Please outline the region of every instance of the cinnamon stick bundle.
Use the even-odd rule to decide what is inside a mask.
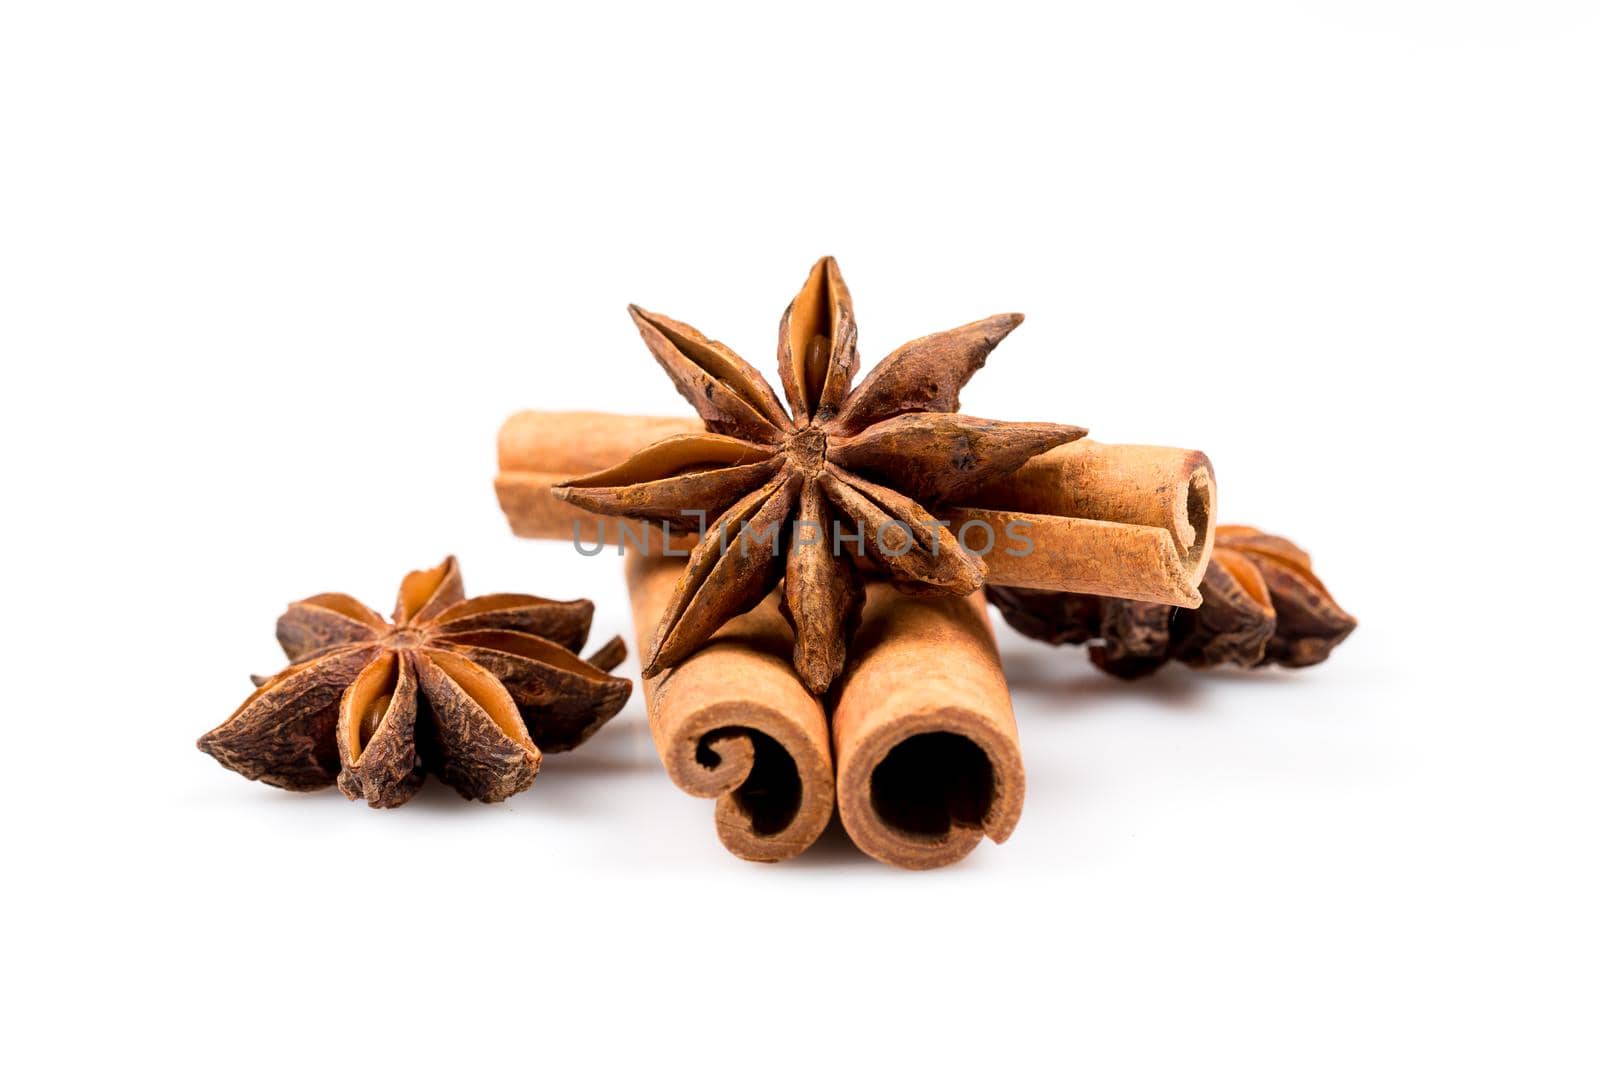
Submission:
[[[781,616],[775,596],[722,628],[711,642],[684,662],[644,682],[649,722],[658,752],[674,783],[692,795],[716,798],[716,826],[723,845],[740,858],[773,862],[804,852],[824,829],[837,801],[845,830],[862,851],[883,862],[915,870],[943,866],[961,859],[986,837],[1003,843],[1021,818],[1024,775],[1014,716],[982,595],[960,598],[908,597],[884,583],[872,583],[830,724],[822,706],[805,689],[791,667],[792,632]],[[679,560],[628,553],[627,572],[637,632],[642,640],[654,631],[682,568]],[[831,751],[838,751],[837,785]]]
[[[1014,555],[1010,545],[999,545],[985,556],[989,584],[1084,593],[1192,607],[1200,603],[1197,589],[1212,548],[1215,487],[1208,459],[1198,451],[1148,446],[1107,445],[1085,440],[1057,447],[942,515],[957,529],[975,519],[997,534],[1013,529],[1024,531],[1032,549]],[[549,490],[558,481],[619,463],[642,447],[669,435],[700,430],[696,420],[582,413],[524,412],[511,416],[500,431],[496,492],[513,530],[519,536],[556,539],[581,537],[587,546],[631,537],[631,544],[660,544],[660,530],[641,531],[639,524],[599,517],[555,499]]]
[[[833,714],[832,731],[838,766],[837,791],[841,819],[848,834],[863,851],[881,861],[910,869],[926,869],[957,862],[986,837],[1001,844],[1020,819],[1024,793],[1024,773],[1011,702],[982,593],[965,598],[909,597],[880,582],[871,587]]]
[[[754,610],[727,623],[710,642],[680,664],[644,682],[648,719],[656,748],[673,783],[689,794],[716,799],[715,822],[719,838],[730,852],[744,859],[771,862],[795,856],[810,846],[827,826],[835,805],[834,770],[824,709],[803,685],[791,666],[793,638],[773,595]],[[626,568],[638,640],[649,642],[683,569],[681,559],[628,552]]]
[[[884,862],[919,869],[956,862],[983,840],[1005,841],[1021,816],[1024,776],[1010,700],[981,595],[965,598],[909,598],[877,583],[872,585],[831,719],[795,676],[788,659],[794,640],[773,599],[730,623],[692,658],[645,684],[652,734],[674,783],[692,794],[717,797],[717,827],[726,848],[744,858],[775,861],[804,851],[822,831],[837,800],[844,828],[862,850]],[[988,554],[989,584],[1086,593],[1192,606],[1211,551],[1215,489],[1209,463],[1199,451],[1078,441],[1045,453],[944,516],[958,524],[978,518],[997,531],[1021,519],[1034,548],[1029,555]],[[522,412],[501,430],[496,488],[503,509],[517,535],[617,544],[620,536],[659,551],[660,531],[650,543],[617,519],[604,522],[551,496],[554,483],[615,464],[662,437],[699,430],[697,421],[581,413]],[[627,552],[636,628],[647,645],[681,569],[682,559]]]

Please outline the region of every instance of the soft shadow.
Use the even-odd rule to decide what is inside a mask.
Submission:
[[[576,749],[566,752],[545,754],[538,778],[524,796],[527,802],[572,816],[596,805],[595,801],[606,796],[608,790],[645,776],[660,777],[662,787],[670,787],[651,740],[647,722],[641,717],[619,715]]]
[[[1035,648],[1007,650],[1002,660],[1013,692],[1049,704],[1053,711],[1065,713],[1102,713],[1131,705],[1152,706],[1179,713],[1193,713],[1211,702],[1209,693],[1237,686],[1292,686],[1304,683],[1298,672],[1272,667],[1255,670],[1228,668],[1195,670],[1176,663],[1167,664],[1151,675],[1128,681],[1096,669],[1081,647],[1050,648],[1042,645]]]
[[[408,810],[435,813],[479,815],[484,808],[519,807],[531,803],[546,811],[559,811],[566,815],[577,815],[599,795],[600,778],[615,780],[620,777],[660,773],[660,765],[649,737],[648,726],[642,719],[618,717],[603,727],[584,744],[569,752],[545,754],[540,771],[530,788],[500,804],[486,804],[465,798],[430,774],[420,790],[403,806],[380,813],[402,815]]]
[[[547,774],[568,778],[645,774],[661,771],[661,764],[651,739],[647,722],[641,716],[626,716],[626,711],[602,727],[585,743],[572,751],[546,754],[540,772],[541,779]]]
[[[464,798],[454,789],[430,774],[417,793],[403,805],[389,809],[372,809],[371,814],[389,818],[405,818],[408,813],[415,815],[419,812],[426,812],[430,817],[440,813],[457,816],[468,815],[481,817],[481,809],[503,806],[486,804]],[[364,801],[355,801],[363,808],[367,807]]]
[[[820,836],[804,853],[775,865],[787,869],[835,869],[843,867],[868,868],[884,866],[859,850],[845,831],[836,811]]]

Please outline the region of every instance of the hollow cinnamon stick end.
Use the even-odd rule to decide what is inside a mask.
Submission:
[[[847,833],[863,851],[883,862],[911,869],[927,869],[960,861],[984,839],[1004,842],[1018,823],[1024,799],[1025,777],[1010,699],[981,595],[964,599],[907,597],[886,586],[872,586],[833,718],[839,811]]]
[[[691,795],[716,799],[715,824],[720,841],[736,857],[759,862],[775,862],[803,853],[823,832],[835,808],[834,770],[827,721],[819,702],[806,690],[791,667],[792,634],[771,597],[755,610],[728,623],[707,645],[680,664],[645,681],[649,722],[657,750],[673,783]],[[629,553],[627,570],[636,628],[642,642],[653,632],[682,569],[681,560]]]
[[[1187,481],[1179,491],[1181,503],[1174,511],[1183,518],[1175,524],[1175,538],[1184,557],[1186,571],[1196,587],[1203,577],[1213,551],[1216,534],[1216,478],[1210,460],[1202,451],[1188,451],[1186,467]]]
[[[965,708],[951,707],[902,716],[860,739],[839,765],[838,791],[841,821],[857,847],[882,862],[913,870],[937,868],[962,860],[986,837],[998,844],[1007,840],[1020,819],[1026,783],[1016,738]]]
[[[1182,584],[1196,587],[1203,576],[1215,539],[1216,475],[1207,455],[1198,450],[1142,445],[1110,445],[1085,439],[1065,444],[1032,459],[1019,470],[960,503],[970,507],[1037,515],[1041,520],[1063,516],[1110,526],[1144,528],[1125,535],[1094,535],[1088,526],[1071,532],[1088,540],[1073,545],[1070,554],[1081,560],[1076,569],[1097,568],[1108,572],[1099,579],[1103,584],[1117,585],[1119,572],[1144,568],[1123,559],[1124,539],[1147,539],[1149,530],[1164,530],[1172,543],[1161,555],[1173,557],[1173,565],[1162,568],[1181,575]],[[1080,576],[1037,564],[1038,574],[1029,580],[992,583],[1075,591]],[[1131,599],[1148,599],[1141,591],[1108,594]]]
[[[691,795],[715,798],[715,826],[723,846],[741,859],[773,863],[796,856],[810,847],[825,829],[834,807],[833,769],[825,735],[806,727],[822,725],[794,721],[789,715],[758,700],[735,699],[696,705],[692,713],[678,714],[683,705],[672,692],[670,673],[655,695],[652,725],[657,734],[659,753],[673,783]]]

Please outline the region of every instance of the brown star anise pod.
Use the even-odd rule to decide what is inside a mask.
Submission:
[[[1321,663],[1358,623],[1340,607],[1313,572],[1309,556],[1290,541],[1244,526],[1219,526],[1213,554],[1200,586],[1202,605],[1195,609],[1084,595],[991,587],[986,592],[1015,630],[1054,644],[1090,644],[1090,658],[1100,668],[1125,680],[1145,676],[1173,659],[1199,669],[1222,665],[1303,667]]]
[[[614,639],[586,661],[575,655],[587,638],[594,607],[589,600],[559,602],[522,594],[497,594],[465,599],[457,561],[451,556],[432,570],[411,572],[402,580],[392,624],[347,594],[323,594],[293,603],[277,622],[277,637],[292,664],[259,686],[227,720],[198,740],[198,747],[241,775],[291,790],[316,790],[335,783],[350,799],[365,798],[372,807],[393,807],[410,799],[430,771],[468,798],[496,802],[528,787],[539,770],[542,751],[568,750],[586,739],[623,707],[632,683],[608,674],[626,655],[620,639]]]
[[[646,677],[682,661],[730,619],[750,609],[782,582],[784,606],[796,632],[793,663],[812,692],[825,691],[843,669],[847,637],[858,616],[863,592],[855,558],[859,550],[907,591],[967,594],[982,585],[986,566],[935,520],[932,509],[1022,465],[1030,457],[1085,434],[1081,428],[1045,423],[1004,423],[957,415],[959,391],[1022,316],[1000,315],[901,345],[852,389],[859,362],[851,298],[835,261],[820,259],[779,323],[778,364],[788,410],[762,376],[730,349],[680,322],[633,306],[629,309],[650,351],[703,420],[708,432],[676,436],[648,447],[614,468],[563,483],[558,496],[597,513],[663,522],[675,530],[699,531],[701,522],[714,521],[692,554],[646,657]]]

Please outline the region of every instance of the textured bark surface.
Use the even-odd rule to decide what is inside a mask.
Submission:
[[[1005,547],[989,556],[988,585],[1113,595],[1184,606],[1199,605],[1197,578],[1177,551],[1169,533],[1160,527],[1113,523],[1095,519],[986,509],[952,508],[943,513],[958,531],[973,521],[1027,540],[1015,557]]]
[[[1214,538],[1215,481],[1205,454],[1191,450],[1135,445],[1108,445],[1082,439],[1053,449],[994,481],[975,499],[1009,504],[1003,508],[959,500],[940,508],[939,517],[955,524],[978,521],[1003,536],[1011,523],[1020,522],[1034,549],[1023,556],[1008,554],[1009,539],[984,558],[988,584],[1139,599],[1194,607]],[[553,497],[552,488],[570,475],[594,473],[588,462],[623,463],[651,432],[666,437],[701,429],[697,419],[665,420],[631,416],[527,411],[511,416],[502,429],[496,491],[514,533],[528,538],[571,539],[577,521],[584,546],[619,544],[618,518],[600,519]],[[661,551],[660,530],[647,531],[649,550]],[[645,543],[633,524],[629,546]]]
[[[617,713],[631,692],[631,681],[608,674],[623,658],[614,654],[622,645],[616,638],[589,660],[583,660],[561,648],[524,633],[490,630],[467,632],[449,637],[454,651],[488,670],[505,688],[519,709],[529,709],[523,719],[534,742],[545,752],[567,751],[582,743]],[[610,661],[607,667],[596,662],[604,655]]]
[[[342,768],[337,784],[346,797],[364,797],[375,807],[395,807],[409,799],[420,788],[425,778],[417,748],[418,685],[415,666],[408,655],[391,651],[380,654],[346,690],[341,701],[337,741]]]
[[[430,737],[440,757],[431,769],[465,798],[491,802],[501,801],[533,784],[543,757],[514,713],[496,716],[489,709],[497,700],[508,706],[511,700],[504,690],[489,695],[476,688],[469,690],[472,680],[447,654],[416,655],[414,661],[422,692],[426,695],[433,726]]]
[[[1215,480],[1209,459],[1200,451],[1147,445],[1117,445],[1084,440],[1036,456],[1007,478],[992,483],[960,502],[968,506],[1095,520],[1105,523],[1167,531],[1184,569],[1196,581],[1202,574],[1214,540]]]
[[[697,418],[635,416],[576,411],[527,413],[507,419],[497,438],[499,468],[494,485],[500,505],[516,536],[575,541],[587,547],[620,545],[626,527],[631,545],[650,544],[659,552],[663,546],[656,525],[600,516],[555,497],[552,487],[574,475],[585,475],[618,465],[632,455],[671,436],[703,432],[704,426]]]
[[[560,602],[523,594],[493,594],[464,601],[444,610],[432,620],[432,628],[440,635],[456,635],[470,632],[505,631],[537,635],[577,653],[587,640],[594,610],[592,602],[585,600]]]
[[[621,643],[614,639],[587,662],[575,654],[587,637],[594,606],[588,601],[559,602],[522,594],[499,594],[465,600],[458,565],[452,556],[431,570],[411,572],[402,582],[391,623],[345,594],[324,594],[292,604],[278,622],[278,639],[294,664],[261,684],[232,717],[198,741],[201,749],[244,776],[291,789],[315,789],[336,783],[347,796],[388,808],[407,801],[431,772],[471,799],[498,801],[531,785],[545,750],[557,751],[579,744],[622,708],[632,683],[605,673],[622,661]]]
[[[315,665],[293,666],[265,680],[247,700],[223,723],[200,739],[198,746],[224,766],[248,778],[290,790],[309,791],[333,784],[341,766],[334,734],[343,692],[377,653],[375,649],[356,647],[323,657]]]
[[[827,515],[820,486],[813,483],[804,487],[799,512],[800,519],[807,524],[805,536],[797,536],[786,562],[785,594],[790,583],[806,583],[814,592],[810,612],[795,615],[788,595],[778,598],[795,637],[793,665],[811,692],[824,691],[842,671],[846,657],[846,634],[855,631],[864,597],[862,580],[856,568],[833,566],[831,546],[824,531]]]
[[[715,637],[681,664],[643,683],[650,727],[659,756],[674,784],[691,795],[716,799],[714,819],[720,840],[732,854],[752,861],[778,861],[804,852],[824,830],[834,810],[834,778],[827,722],[821,704],[803,685],[791,666],[792,636],[777,608],[775,595],[724,626]],[[640,635],[652,633],[672,597],[683,561],[632,553],[626,563],[636,629]]]
[[[838,767],[837,788],[841,820],[850,837],[865,852],[883,862],[914,870],[956,863],[986,837],[1000,844],[1012,833],[1022,812],[1025,783],[1015,718],[981,593],[961,599],[908,597],[880,582],[869,587],[862,621],[833,714],[832,732]]]

